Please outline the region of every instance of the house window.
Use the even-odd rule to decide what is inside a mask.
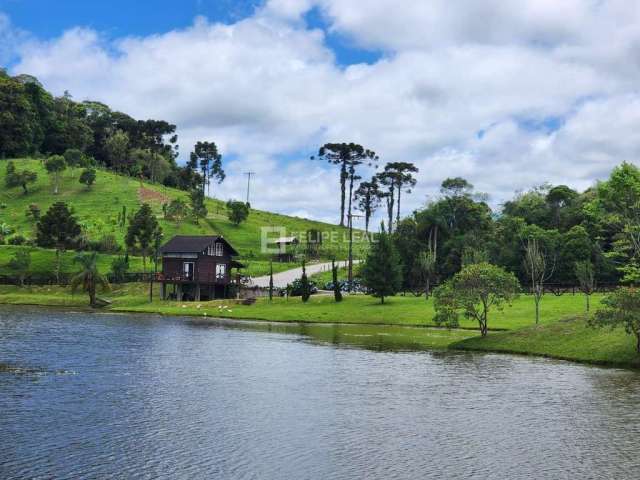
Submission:
[[[192,262],[184,262],[183,265],[183,275],[187,280],[191,280],[193,279],[194,267],[194,263]]]
[[[215,243],[215,256],[223,256],[223,244],[219,242],[217,243]]]
[[[222,280],[225,278],[226,274],[226,269],[227,265],[225,264],[216,264],[216,279],[218,280]]]
[[[214,247],[213,245],[209,245],[207,249],[207,255],[210,256],[214,256]]]

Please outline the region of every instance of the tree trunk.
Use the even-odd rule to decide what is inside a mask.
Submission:
[[[92,281],[89,287],[90,305],[93,309],[95,307],[96,303],[96,288],[95,283],[96,282]]]
[[[381,304],[384,304],[384,296],[379,297],[381,298]]]
[[[397,207],[396,220],[396,225],[398,225],[400,220],[400,215],[401,195],[401,184],[399,184],[398,187]]]
[[[58,194],[58,188],[59,177],[58,179],[59,174],[60,173],[56,172],[54,178],[54,194]]]
[[[542,289],[542,285],[535,285],[534,288],[533,294],[533,298],[536,304],[536,324],[537,326],[540,320],[540,300],[542,300],[542,295],[543,291]]]
[[[339,225],[344,228],[345,199],[346,195],[346,181],[347,175],[346,168],[346,164],[344,161],[341,166],[340,178],[341,194],[341,204],[340,223]]]
[[[427,278],[426,282],[425,295],[425,300],[428,300],[430,291],[430,281],[428,277]]]
[[[60,284],[60,251],[57,247],[56,249],[56,278],[57,284]]]
[[[588,314],[590,310],[590,296],[588,295],[586,295],[586,310]]]
[[[269,300],[271,303],[273,296],[273,272],[272,259],[270,262],[270,269],[269,288]]]
[[[393,229],[393,214],[394,200],[393,189],[390,193],[390,195],[387,199],[388,220],[389,222],[387,231],[389,232],[387,233],[392,233]]]
[[[486,318],[479,320],[479,323],[481,335],[483,337],[485,337],[487,334],[487,323]]]
[[[354,173],[350,177],[349,191],[348,214],[349,237],[348,256],[348,281],[349,283],[348,290],[350,293],[352,289],[353,273],[353,252],[352,248],[353,244],[353,231],[351,211],[352,209],[352,194],[354,178]]]
[[[640,330],[639,330],[635,332],[636,338],[636,349],[637,353],[640,353]]]

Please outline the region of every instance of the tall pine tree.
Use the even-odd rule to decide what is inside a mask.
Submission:
[[[335,302],[341,302],[343,298],[341,291],[341,287],[338,281],[338,269],[335,263],[335,260],[332,259],[332,279],[334,295]]]
[[[381,299],[382,304],[386,296],[392,296],[396,294],[400,288],[402,283],[402,272],[400,258],[389,234],[384,231],[384,226],[382,223],[381,231],[377,237],[376,241],[372,243],[371,249],[361,270],[361,275],[364,283],[369,289],[372,295]]]
[[[143,258],[143,269],[146,273],[146,259],[149,255],[154,241],[160,233],[161,229],[153,212],[149,204],[145,203],[136,213],[132,219],[131,217],[125,240],[127,247],[130,249],[138,248]]]
[[[72,213],[64,202],[55,202],[49,209],[45,215],[41,217],[37,225],[36,242],[39,247],[54,247],[56,250],[56,278],[59,284],[60,278],[60,251],[73,247],[77,238],[81,234],[81,229]]]
[[[306,272],[306,267],[304,259],[302,262],[301,291],[302,301],[306,303],[309,299],[311,294],[311,289],[308,278]]]

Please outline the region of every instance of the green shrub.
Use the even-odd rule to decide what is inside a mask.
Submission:
[[[113,260],[111,266],[111,277],[114,282],[121,282],[125,281],[126,274],[129,269],[129,262],[127,256],[123,257],[118,257]]]
[[[17,234],[8,239],[8,244],[11,245],[21,245],[25,244],[27,240],[23,235]]]

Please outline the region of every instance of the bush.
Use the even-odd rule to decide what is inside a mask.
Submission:
[[[290,285],[290,296],[302,296],[304,288],[303,284],[301,279],[295,279]],[[317,293],[318,290],[315,282],[311,280],[308,281],[310,293]]]
[[[92,186],[95,181],[96,177],[96,170],[92,168],[86,168],[81,174],[79,178],[79,182],[86,185],[88,190],[91,186]]]
[[[38,221],[40,217],[41,211],[40,207],[36,204],[30,204],[26,212],[26,217],[34,219],[32,220]]]
[[[0,223],[0,238],[5,238],[14,232],[14,230],[12,227],[5,223]]]
[[[229,200],[226,205],[229,219],[234,225],[238,225],[247,219],[249,214],[249,208],[245,202]]]
[[[126,278],[126,274],[129,269],[129,262],[127,256],[115,258],[112,262],[111,267],[111,276],[113,281],[117,283],[120,282],[124,282]]]
[[[106,253],[119,253],[122,249],[121,245],[119,245],[115,236],[111,234],[106,234],[101,237],[99,241],[99,245],[100,247],[99,251]]]
[[[110,253],[108,254],[118,253],[122,251],[122,246],[118,244],[117,240],[115,236],[111,234],[107,234],[96,240],[85,240],[78,246],[82,249],[102,253]]]
[[[23,235],[18,234],[13,236],[8,239],[8,244],[11,245],[21,245],[25,244],[27,240]]]

